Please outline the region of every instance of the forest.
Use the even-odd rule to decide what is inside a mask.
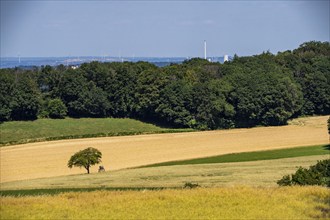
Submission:
[[[259,55],[240,57],[235,55],[232,61],[223,64],[210,62],[199,58],[188,59],[181,64],[173,64],[163,67],[158,67],[150,63],[144,62],[103,63],[97,62],[85,63],[76,69],[62,65],[54,67],[49,66],[35,67],[29,70],[20,68],[0,69],[0,121],[23,120],[34,120],[39,118],[96,117],[133,118],[166,126],[183,128],[188,127],[202,130],[241,127],[285,125],[290,118],[308,115],[330,115],[330,42],[309,41],[302,44],[296,49],[279,52],[275,55],[267,51]]]

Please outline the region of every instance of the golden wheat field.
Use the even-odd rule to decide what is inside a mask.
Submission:
[[[321,144],[327,144],[329,140],[326,123],[328,116],[322,116],[318,117],[313,117],[297,119],[293,121],[287,126],[275,127],[261,127],[246,129],[237,129],[199,132],[166,134],[96,138],[43,142],[4,147],[0,148],[1,178],[1,182],[67,175],[82,173],[86,171],[77,168],[67,169],[67,162],[72,154],[87,147],[94,147],[100,150],[103,154],[102,162],[107,170],[114,170],[174,160],[178,160],[241,152],[314,145]],[[95,165],[91,171],[96,172],[97,168]]]
[[[53,196],[46,195],[40,196],[16,197],[3,197],[1,200],[1,207],[2,219],[302,219],[329,218],[329,207],[327,203],[330,198],[330,194],[329,189],[318,187],[292,187],[270,188],[228,187],[226,188],[204,188],[189,190],[136,191],[103,191],[72,193],[65,193]]]

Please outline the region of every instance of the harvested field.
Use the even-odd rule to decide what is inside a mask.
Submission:
[[[276,127],[262,127],[247,129],[238,129],[215,131],[168,134],[163,134],[132,136],[97,138],[44,142],[4,147],[0,148],[1,156],[1,182],[49,177],[81,173],[86,172],[78,168],[68,169],[66,165],[71,155],[78,151],[87,147],[94,147],[100,150],[103,154],[103,164],[107,170],[114,170],[174,160],[179,160],[211,156],[232,153],[263,150],[315,145],[327,144],[329,140],[326,123],[329,116],[322,116],[299,119],[295,120],[288,126]],[[91,168],[91,172],[96,172],[97,166]]]
[[[98,173],[75,175],[35,179],[1,183],[1,190],[18,190],[41,189],[86,188],[132,188],[136,187],[140,188],[151,187],[173,187],[178,188],[183,187],[186,182],[198,183],[201,187],[228,187],[242,184],[257,187],[277,187],[276,182],[284,176],[294,173],[300,165],[305,168],[315,164],[319,160],[327,159],[328,155],[320,155],[316,156],[311,156],[260,161],[213,164],[181,165],[174,166],[128,169]]]

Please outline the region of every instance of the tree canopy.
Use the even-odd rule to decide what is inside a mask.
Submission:
[[[102,63],[98,62],[85,63],[75,70],[62,65],[55,67],[47,66],[26,70],[18,68],[8,69],[0,69],[0,121],[17,120],[32,120],[43,117],[62,118],[66,116],[73,117],[126,117],[140,119],[175,127],[190,127],[198,129],[216,129],[221,128],[281,125],[286,124],[288,119],[302,115],[330,115],[330,47],[329,42],[318,42],[312,41],[304,43],[294,50],[281,52],[275,55],[268,52],[253,56],[241,57],[236,55],[233,60],[223,64],[210,62],[206,60],[198,58],[187,60],[182,63],[161,67],[145,62]]]
[[[75,166],[76,167],[84,167],[87,171],[88,175],[90,172],[90,167],[101,162],[102,154],[99,150],[98,150],[94,148],[90,147],[76,153],[72,156],[68,162],[68,167],[71,168]]]

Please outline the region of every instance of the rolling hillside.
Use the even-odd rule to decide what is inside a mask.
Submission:
[[[103,154],[103,164],[107,170],[115,170],[169,161],[205,157],[233,153],[275,149],[302,146],[320,145],[328,143],[328,137],[326,123],[328,116],[322,116],[320,117],[313,117],[294,120],[290,125],[278,127],[262,127],[247,129],[239,129],[199,132],[145,135],[135,136],[110,137],[56,141],[35,143],[5,147],[0,148],[1,156],[1,182],[8,182],[18,180],[41,178],[84,173],[85,171],[78,168],[69,169],[66,164],[71,155],[79,150],[89,147],[94,147],[99,149]],[[97,167],[92,167],[92,172],[96,172]]]

